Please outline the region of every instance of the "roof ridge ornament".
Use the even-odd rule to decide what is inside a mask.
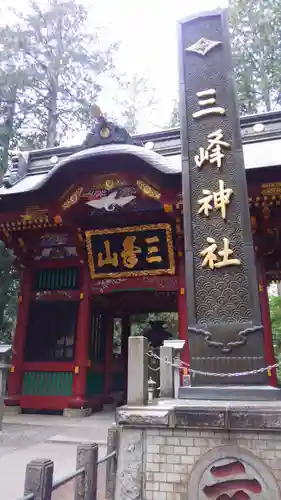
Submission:
[[[18,150],[10,152],[10,157],[7,170],[4,175],[2,180],[2,184],[7,188],[9,188],[13,186],[23,179],[27,173],[28,169],[29,159],[29,152],[25,152]]]
[[[143,146],[142,142],[132,138],[132,137],[125,128],[118,125],[108,120],[97,105],[93,105],[92,110],[92,115],[94,119],[94,124],[91,131],[87,135],[85,140],[82,145],[84,149],[100,146],[105,146],[111,144],[130,144],[134,145]]]

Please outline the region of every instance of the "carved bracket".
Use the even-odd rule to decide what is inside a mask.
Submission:
[[[264,327],[260,326],[256,326],[250,327],[240,331],[237,335],[239,340],[235,341],[228,342],[226,343],[222,341],[216,341],[212,340],[212,333],[207,330],[195,328],[196,327],[188,327],[188,332],[203,336],[204,340],[209,347],[214,347],[219,349],[223,353],[230,353],[234,347],[235,348],[240,347],[246,344],[248,339],[248,336],[253,333],[262,332]]]

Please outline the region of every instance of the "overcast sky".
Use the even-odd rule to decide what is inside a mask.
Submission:
[[[144,0],[140,2],[135,0],[106,0],[102,2],[98,0],[79,0],[89,6],[93,25],[99,25],[106,28],[106,37],[110,41],[121,40],[121,48],[118,59],[118,69],[130,74],[137,72],[149,78],[151,85],[156,88],[160,105],[157,110],[157,116],[150,120],[146,119],[142,125],[142,132],[162,128],[164,122],[168,120],[170,114],[173,98],[177,96],[178,81],[177,58],[177,44],[176,25],[178,20],[186,17],[191,14],[202,11],[211,10],[217,7],[226,7],[229,0]],[[28,4],[28,0],[1,0],[1,5],[11,6],[23,11]],[[104,111],[111,112],[113,105],[109,94],[102,99],[101,106]]]
[[[173,97],[177,95],[178,81],[177,58],[177,42],[176,25],[178,20],[196,12],[227,6],[227,0],[142,0],[141,2],[125,0],[106,0],[101,6],[97,14],[100,23],[111,27],[110,32],[123,42],[119,59],[119,65],[124,67],[124,71],[137,71],[149,77],[153,86],[157,89],[158,98],[163,104],[163,117],[159,109],[159,124],[164,120]],[[155,123],[156,129],[159,125]]]

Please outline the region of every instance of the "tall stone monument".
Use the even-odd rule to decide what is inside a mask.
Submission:
[[[187,284],[188,330],[191,369],[195,370],[191,378],[191,386],[195,387],[211,385],[267,385],[268,376],[266,371],[245,376],[225,377],[214,377],[206,373],[236,373],[255,370],[265,367],[263,330],[259,302],[254,254],[248,205],[248,199],[239,118],[231,53],[227,14],[226,10],[203,14],[179,23],[180,85],[180,101],[182,157],[183,201],[185,241],[186,277]],[[181,397],[191,397],[195,390],[182,388]]]
[[[139,384],[130,405],[117,409],[116,415],[120,431],[120,440],[115,500],[157,500],[260,499],[281,500],[281,401],[276,401],[281,391],[267,386],[267,370],[254,371],[265,367],[263,336],[257,289],[255,265],[248,211],[245,175],[230,52],[228,31],[225,12],[214,12],[180,23],[181,93],[181,125],[183,152],[183,176],[188,315],[189,319],[189,339],[191,366],[197,372],[191,387],[182,387],[178,394],[185,400],[169,399],[151,402],[145,406],[139,405]],[[129,354],[135,375],[144,376],[143,366],[148,364],[144,348],[139,356],[139,343],[144,341],[132,336]],[[252,375],[214,378],[211,373],[235,373],[253,370]],[[128,377],[129,384],[134,381],[134,377]],[[162,357],[161,369],[165,361]]]

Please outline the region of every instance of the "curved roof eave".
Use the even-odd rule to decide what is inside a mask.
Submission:
[[[139,146],[124,144],[113,144],[105,146],[96,146],[98,147],[84,149],[69,156],[61,161],[42,177],[42,174],[37,182],[26,182],[29,180],[31,181],[33,176],[26,175],[13,186],[4,189],[0,188],[0,196],[24,192],[33,192],[38,190],[45,186],[52,177],[59,171],[80,160],[84,160],[88,158],[95,158],[113,155],[126,155],[136,157],[148,165],[154,168],[164,175],[175,175],[181,173],[181,168],[176,166],[166,158],[155,152]],[[23,184],[21,189],[21,184]]]

